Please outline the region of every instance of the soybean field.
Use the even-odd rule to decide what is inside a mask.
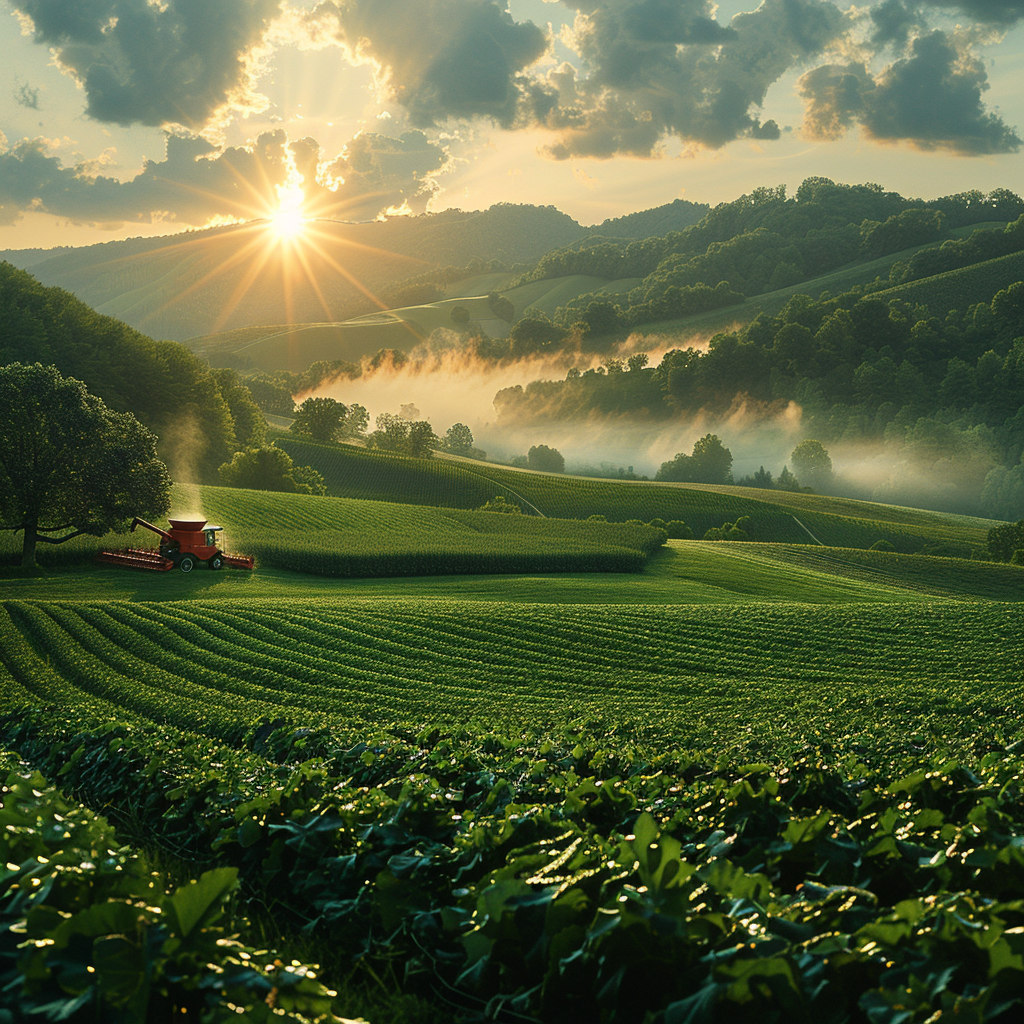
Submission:
[[[1023,566],[814,542],[669,541],[654,527],[548,516],[602,502],[674,499],[719,521],[763,502],[736,488],[628,486],[628,500],[607,489],[507,472],[547,506],[544,517],[475,512],[465,508],[203,488],[174,495],[224,526],[231,547],[257,556],[255,571],[146,573],[90,564],[92,538],[34,575],[0,567],[0,860],[0,1007],[17,1024],[43,1019],[129,1023],[178,1019],[411,1024],[596,1021],[630,1024],[988,1020],[1024,1009],[1024,710]],[[889,531],[911,543],[977,543],[985,522],[788,494],[761,514],[766,525],[794,514],[811,530]],[[463,465],[437,461],[439,479]]]

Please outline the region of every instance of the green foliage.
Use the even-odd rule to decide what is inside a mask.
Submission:
[[[685,540],[693,538],[693,531],[684,521],[673,519],[666,523],[664,528],[669,539],[683,539]]]
[[[696,482],[712,484],[723,484],[731,481],[732,454],[721,442],[717,435],[708,434],[694,443],[692,454],[678,453],[673,460],[663,463],[655,476],[655,480],[669,482]]]
[[[235,443],[242,447],[255,447],[265,441],[267,430],[266,421],[246,382],[232,369],[214,369],[212,375],[229,410],[233,425]],[[287,412],[291,412],[292,405],[289,395]]]
[[[469,427],[461,423],[455,423],[448,429],[440,446],[443,450],[449,453],[471,458],[474,451],[474,437]]]
[[[527,457],[529,468],[534,470],[555,473],[563,473],[565,468],[565,461],[560,452],[545,445],[537,445],[530,448]]]
[[[517,505],[509,501],[502,495],[496,495],[483,505],[479,507],[476,511],[483,512],[489,512],[518,515],[522,515],[522,509]]]
[[[1016,605],[937,604],[917,610],[858,606],[797,614],[791,609],[575,608],[298,602],[283,617],[279,602],[235,601],[201,606],[7,602],[0,610],[5,653],[3,741],[96,806],[107,806],[179,853],[236,873],[278,921],[301,923],[352,969],[379,972],[397,959],[409,981],[430,976],[461,1002],[502,1000],[535,1019],[669,1020],[702,1004],[712,1020],[769,1019],[800,1011],[810,1020],[839,1021],[912,994],[921,1019],[978,997],[1014,1010],[1023,1000],[1016,962],[1022,816],[1016,667],[1023,656]],[[48,665],[35,653],[43,636],[52,654]]]
[[[873,544],[871,546],[868,550],[875,551],[894,552],[895,548],[890,542],[883,539],[880,539]]]
[[[236,452],[231,461],[222,465],[219,471],[221,482],[226,487],[305,494],[326,492],[322,476],[308,467],[301,467],[297,470],[290,456],[284,450],[272,444]]]
[[[512,302],[507,298],[495,292],[490,292],[487,297],[487,301],[491,310],[496,317],[511,324],[515,317],[515,308]]]
[[[231,382],[223,384],[199,359],[179,343],[156,342],[119,321],[95,312],[73,295],[58,288],[45,288],[27,273],[0,262],[0,307],[5,311],[0,326],[0,364],[13,362],[53,364],[64,376],[80,380],[112,410],[131,412],[160,439],[160,456],[176,474],[185,470],[174,464],[180,461],[189,473],[207,480],[236,447],[236,436],[258,430],[243,393]],[[241,421],[236,427],[230,408],[233,401]]]
[[[22,564],[27,567],[35,565],[37,543],[60,544],[81,535],[101,536],[111,529],[124,532],[133,516],[157,516],[169,508],[170,482],[165,465],[156,458],[156,437],[131,414],[112,412],[79,381],[62,376],[55,366],[11,364],[0,368],[0,529],[23,532]]]
[[[833,476],[832,462],[828,452],[818,440],[804,440],[791,453],[790,460],[793,466],[793,471],[798,479],[803,481],[804,485],[812,487],[816,491],[828,491],[831,487]]]
[[[242,1013],[249,1022],[292,1021],[298,1024],[341,1020],[331,1012],[332,997],[315,976],[315,968],[294,961],[287,967],[274,951],[259,950],[238,939],[237,930],[248,926],[226,903],[237,887],[238,868],[222,867],[206,871],[196,880],[172,891],[144,857],[122,846],[108,822],[62,796],[38,774],[12,766],[10,757],[0,754],[0,818],[6,826],[0,834],[0,854],[6,866],[0,878],[0,980],[6,1005],[16,1009],[15,1021],[38,1019],[81,1021],[101,1019],[112,1024],[128,1024],[188,1015],[225,1024]]]
[[[377,429],[367,437],[367,446],[372,449],[423,459],[431,458],[433,451],[440,443],[429,422],[409,419],[391,414],[385,413],[377,416],[376,421]]]
[[[751,520],[748,515],[737,519],[735,523],[725,522],[719,527],[714,527],[706,531],[702,539],[710,541],[747,541],[751,539]]]
[[[289,429],[294,433],[307,436],[313,440],[322,443],[336,439],[343,432],[348,410],[346,406],[329,397],[309,397],[303,401],[296,412],[294,421]]]
[[[1010,523],[992,528],[988,533],[987,542],[988,550],[992,557],[1000,561],[1010,561],[1017,550],[1024,547],[1024,519],[1014,523]]]
[[[486,462],[469,467],[444,460],[426,462],[395,456],[385,456],[349,446],[320,446],[287,438],[278,443],[298,461],[311,465],[324,475],[330,495],[467,509],[478,508],[498,492],[530,513],[568,519],[582,519],[598,514],[615,523],[636,517],[649,522],[656,517],[683,521],[697,535],[745,514],[752,518],[760,541],[808,543],[808,537],[801,523],[826,545],[867,548],[882,536],[903,552],[918,551],[925,542],[983,546],[990,523],[959,516],[839,498],[803,494],[789,470],[780,475],[780,481],[792,480],[794,490],[766,492],[723,487],[634,484],[609,480],[571,478],[554,474],[525,474]]]

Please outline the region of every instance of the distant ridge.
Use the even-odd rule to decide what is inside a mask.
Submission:
[[[276,240],[264,221],[226,226],[154,238],[135,238],[61,251],[21,250],[0,253],[0,258],[23,268],[28,265],[41,284],[63,287],[100,312],[116,317],[153,337],[177,340],[253,325],[338,321],[379,309],[375,294],[424,271],[449,265],[466,266],[473,258],[514,263],[530,262],[587,234],[587,229],[553,207],[498,204],[483,212],[454,211],[362,223],[314,221],[307,230],[311,245],[303,246],[301,259]]]

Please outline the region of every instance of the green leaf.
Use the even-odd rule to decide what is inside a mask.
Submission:
[[[169,900],[169,914],[174,932],[179,938],[187,938],[196,927],[202,926],[213,920],[220,913],[222,902],[235,886],[238,872],[236,868],[219,868],[204,873],[199,880],[191,882],[177,890]]]
[[[251,817],[245,819],[238,827],[238,841],[243,848],[248,848],[254,846],[259,841],[262,836],[263,830],[258,821]]]

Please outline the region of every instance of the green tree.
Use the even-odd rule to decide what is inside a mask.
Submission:
[[[408,441],[408,454],[417,458],[432,458],[433,450],[439,445],[439,439],[433,430],[431,424],[426,421],[415,421],[409,424]]]
[[[234,425],[235,443],[241,447],[257,446],[265,441],[267,430],[266,421],[249,388],[234,369],[220,368],[210,371],[217,384],[224,400],[227,404]]]
[[[306,480],[296,479],[294,463],[288,453],[272,445],[236,452],[230,462],[222,464],[218,470],[222,485],[230,487],[290,493],[313,493],[313,487]]]
[[[353,403],[349,408],[342,427],[342,433],[344,437],[359,438],[365,437],[369,422],[369,415],[367,409],[359,403]]]
[[[807,439],[801,442],[794,450],[791,455],[793,470],[798,479],[802,481],[804,485],[812,487],[816,491],[829,491],[833,478],[833,468],[831,459],[827,451],[819,441]]]
[[[461,423],[455,423],[447,431],[441,445],[443,450],[452,454],[470,457],[474,449],[474,437],[469,427]]]
[[[1024,548],[1024,519],[1013,523],[1008,523],[1002,526],[992,528],[987,535],[987,547],[994,559],[1006,562],[1011,561],[1015,552]]]
[[[511,323],[515,315],[515,308],[511,300],[495,292],[490,292],[487,297],[489,306],[493,314],[498,318],[506,322]]]
[[[314,441],[323,442],[334,440],[341,431],[348,411],[346,406],[329,397],[309,397],[300,405],[290,429],[294,433],[311,437]]]
[[[469,309],[461,305],[456,305],[451,308],[449,315],[451,322],[458,327],[462,328],[468,325],[471,317]]]
[[[692,455],[695,481],[704,483],[721,484],[731,482],[731,469],[733,458],[730,450],[724,447],[717,435],[707,434],[694,444]]]
[[[131,414],[112,412],[78,380],[63,377],[55,366],[12,364],[0,368],[0,530],[23,531],[22,566],[35,566],[37,543],[60,544],[82,534],[101,536],[109,530],[125,531],[132,516],[159,516],[170,507],[170,479],[166,467],[156,456],[157,438]]]
[[[544,445],[538,445],[530,448],[527,458],[528,465],[530,469],[556,473],[564,473],[565,465],[564,457],[557,450]]]
[[[788,466],[784,466],[777,479],[774,485],[775,488],[783,491],[797,492],[801,489],[798,479],[790,470]]]

